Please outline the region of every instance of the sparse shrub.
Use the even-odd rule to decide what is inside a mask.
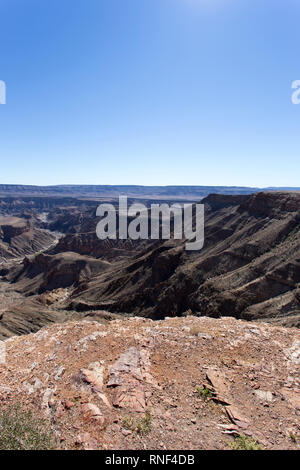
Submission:
[[[20,406],[11,406],[6,409],[0,408],[0,450],[55,450],[58,446],[53,432],[45,421],[36,417],[31,411],[25,411],[20,408]]]
[[[190,329],[190,334],[194,336],[198,336],[198,335],[201,331],[201,329],[200,328],[196,326],[192,326]]]
[[[297,439],[296,435],[294,435],[291,431],[290,435],[290,439],[295,443],[297,443]]]
[[[137,433],[140,434],[148,434],[151,430],[151,415],[149,411],[147,410],[144,417],[137,420]]]
[[[133,430],[134,428],[134,421],[132,417],[127,415],[126,415],[122,417],[122,423],[125,429],[129,430]]]
[[[197,387],[196,390],[197,393],[200,398],[204,398],[205,399],[210,398],[212,397],[212,393],[210,389],[206,387]]]
[[[123,416],[122,421],[124,427],[129,430],[136,433],[136,434],[143,435],[148,434],[151,430],[151,415],[149,410],[147,410],[144,417],[135,420],[130,416],[127,415]]]
[[[191,309],[189,309],[185,311],[185,312],[181,315],[185,317],[188,316],[193,316],[193,313]]]
[[[261,446],[258,442],[253,439],[242,434],[238,434],[240,435],[235,436],[234,441],[229,443],[229,446],[234,450],[248,450],[246,451],[253,450],[265,450],[263,446]]]

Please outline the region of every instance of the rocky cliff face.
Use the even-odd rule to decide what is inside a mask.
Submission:
[[[205,244],[203,250],[196,252],[185,252],[185,242],[177,240],[144,242],[98,240],[91,228],[97,224],[93,208],[57,208],[49,215],[47,224],[71,232],[62,237],[57,245],[46,253],[1,269],[0,291],[14,299],[13,291],[22,296],[25,320],[23,331],[36,331],[36,326],[31,326],[30,317],[33,306],[44,305],[36,311],[40,320],[45,317],[45,325],[56,310],[56,317],[67,318],[78,315],[89,315],[103,309],[113,314],[126,315],[130,314],[159,319],[169,316],[180,316],[190,312],[197,316],[205,315],[211,317],[232,316],[243,319],[270,322],[290,326],[300,326],[300,193],[259,193],[252,195],[211,195],[204,200],[206,217],[205,224]],[[0,323],[5,335],[19,333],[19,316],[15,325],[13,320],[17,310],[13,300],[7,305],[6,300],[1,308],[3,316]],[[58,299],[51,305],[51,312],[45,313],[44,295]],[[25,235],[12,238],[10,249],[14,240]],[[29,250],[33,249],[31,236]]]
[[[17,237],[30,230],[30,225],[29,221],[24,220],[15,218],[0,218],[0,237],[4,243],[11,243],[12,239],[15,237]]]
[[[50,233],[35,227],[31,223],[28,219],[6,216],[8,217],[0,217],[0,262],[11,259],[33,254],[38,251],[49,247],[56,238]]]
[[[200,252],[188,253],[184,250],[184,244],[176,241],[158,242],[119,267],[112,279],[112,275],[104,276],[89,283],[86,289],[74,292],[72,306],[76,309],[77,304],[88,309],[94,304],[98,308],[107,308],[116,312],[131,312],[156,318],[161,318],[165,315],[180,315],[189,310],[198,315],[207,315],[215,317],[226,315],[249,319],[261,319],[278,322],[288,325],[299,325],[300,317],[299,291],[300,285],[300,194],[275,193],[249,196],[231,196],[213,195],[203,200],[206,208],[205,237],[205,246]]]
[[[73,449],[229,449],[239,434],[256,441],[256,445],[270,449],[298,449],[297,439],[300,433],[299,411],[300,407],[299,385],[300,337],[298,330],[244,322],[229,317],[219,319],[186,317],[168,319],[156,322],[139,318],[112,321],[106,324],[90,321],[68,323],[44,328],[36,334],[12,338],[0,344],[2,352],[6,350],[6,362],[0,366],[0,405],[5,408],[11,404],[21,403],[23,408],[32,409],[36,415],[47,420],[56,433],[61,448]]]
[[[72,252],[68,252],[61,255],[56,255],[52,256],[42,253],[30,259],[26,257],[21,265],[20,263],[15,269],[11,269],[6,279],[13,283],[17,283],[19,291],[27,295],[40,294],[47,291],[52,291],[59,288],[64,288],[72,286],[76,287],[80,283],[91,279],[101,272],[105,271],[109,268],[109,264],[105,263],[104,261],[82,256]]]
[[[98,240],[95,229],[93,232],[80,233],[72,234],[68,234],[61,238],[55,249],[50,252],[55,254],[67,252],[74,252],[82,255],[86,255],[102,259],[113,260],[120,257],[129,257],[140,251],[145,247],[146,243],[139,242],[135,242],[129,239],[127,240]]]

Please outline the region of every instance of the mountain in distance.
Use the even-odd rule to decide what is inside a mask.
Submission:
[[[261,191],[276,191],[287,190],[300,191],[300,188],[257,188],[233,186],[153,186],[125,185],[66,185],[44,186],[16,185],[12,185],[0,184],[0,197],[32,196],[55,197],[74,197],[97,198],[114,198],[123,195],[134,198],[155,199],[172,199],[195,200],[205,197],[211,193],[218,194],[252,194]]]

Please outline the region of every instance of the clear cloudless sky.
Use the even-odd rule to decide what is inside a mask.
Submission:
[[[259,187],[276,186],[300,186],[300,106],[291,104],[292,82],[300,79],[300,0],[0,0],[0,79],[7,83],[7,104],[0,107],[0,183],[24,184],[109,184],[180,185],[242,185]]]

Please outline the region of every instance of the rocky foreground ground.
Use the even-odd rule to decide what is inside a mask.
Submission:
[[[230,449],[239,434],[255,440],[262,449],[299,449],[300,427],[300,395],[299,387],[300,335],[297,329],[245,322],[231,318],[212,319],[207,317],[197,318],[191,316],[182,318],[168,318],[162,321],[134,318],[113,321],[103,324],[92,321],[73,322],[46,327],[34,334],[11,338],[0,344],[6,348],[6,363],[0,366],[0,407],[19,403],[22,408],[34,410],[36,415],[47,419],[57,435],[60,448],[73,449]]]

